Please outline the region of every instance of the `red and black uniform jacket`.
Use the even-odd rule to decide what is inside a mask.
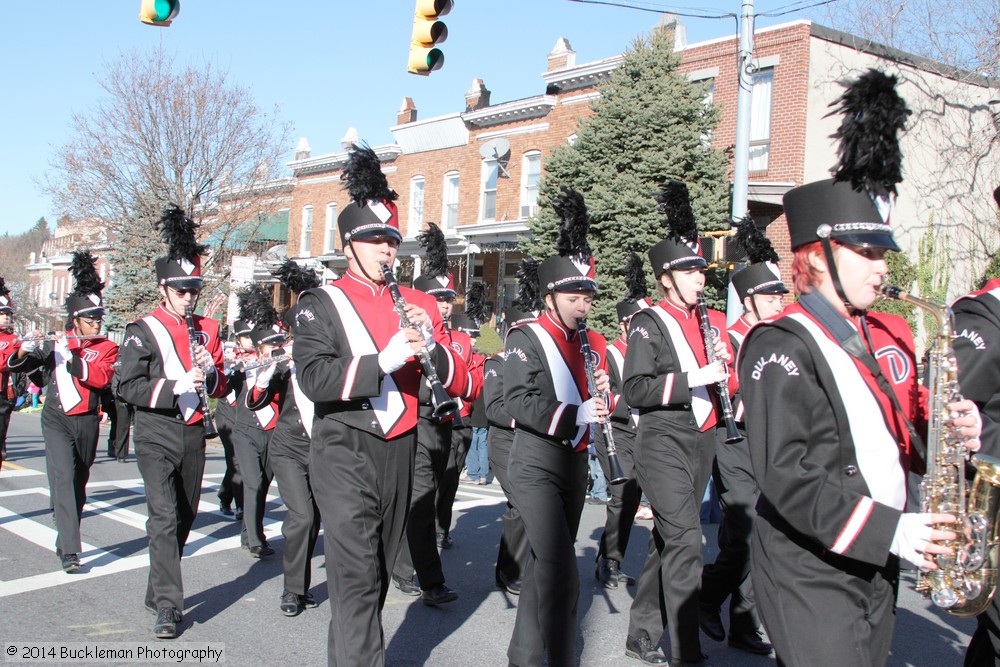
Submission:
[[[502,351],[486,359],[484,366],[484,386],[483,391],[486,416],[491,427],[496,427],[510,431],[514,429],[515,425],[514,419],[506,409],[504,402],[503,390],[503,364],[506,353]]]
[[[589,398],[588,381],[578,333],[565,328],[546,312],[536,322],[513,329],[507,335],[503,368],[504,406],[516,421],[517,429],[526,431],[555,444],[569,447],[576,451],[586,451],[588,444],[588,426],[575,424],[579,408]],[[599,333],[589,331],[589,338],[595,368],[607,372],[606,341]]]
[[[248,389],[244,392],[243,405],[254,415],[260,428],[267,432],[274,429],[278,422],[281,409],[285,399],[285,394],[288,388],[288,369],[276,369],[269,382],[267,387],[258,387],[255,382],[256,372],[263,369],[252,369],[247,372],[247,381]]]
[[[118,345],[105,338],[88,339],[69,339],[70,358],[57,365],[55,341],[47,341],[20,359],[13,357],[9,359],[8,368],[13,372],[30,374],[40,370],[46,389],[45,410],[58,410],[69,416],[96,413],[100,405],[100,394],[110,386],[119,350]],[[66,334],[74,335],[72,329]]]
[[[746,336],[752,326],[745,318],[745,316],[742,316],[728,328],[729,339],[733,352],[734,365],[735,361],[739,354],[739,351]],[[744,414],[744,409],[741,392],[738,389],[732,400],[735,420],[742,426]]]
[[[909,435],[904,422],[869,370],[841,347],[840,343],[798,303],[787,308],[777,318],[754,325],[743,343],[739,363],[749,446],[754,475],[761,491],[757,514],[798,543],[810,542],[830,552],[877,566],[884,566],[906,497],[906,472],[908,467]],[[884,314],[866,315],[872,342],[869,352],[875,357],[904,413],[919,430],[926,427],[925,398],[917,382],[913,337],[903,318]],[[858,317],[851,321],[858,328]]]
[[[295,322],[295,341],[293,351],[298,383],[306,397],[315,403],[315,419],[333,420],[390,441],[411,432],[417,424],[419,388],[424,378],[420,362],[413,357],[400,369],[386,376],[378,366],[378,353],[400,329],[400,319],[389,291],[384,285],[376,285],[348,271],[345,276],[329,285],[304,292],[300,297]],[[434,297],[400,285],[401,295],[406,302],[421,306],[431,319],[436,344],[430,354],[436,372],[449,396],[460,397],[467,389],[468,371],[464,362],[451,348],[448,334],[440,317]]]
[[[959,299],[952,306],[955,320],[953,348],[957,363],[959,385],[963,396],[975,402],[979,408],[982,419],[981,453],[1000,458],[1000,288],[1000,278],[993,278],[982,289]]]
[[[0,401],[6,400],[9,401],[16,398],[14,388],[11,383],[10,372],[7,365],[12,356],[16,354],[20,348],[20,343],[12,332],[0,331]]]
[[[150,314],[131,323],[126,327],[121,352],[119,395],[138,410],[156,413],[173,418],[179,416],[188,424],[198,424],[203,418],[200,397],[194,390],[177,396],[173,391],[177,382],[192,368],[191,347],[185,318],[173,314],[162,305]],[[219,325],[215,320],[194,315],[194,325],[197,344],[203,345],[212,356],[214,372],[206,374],[206,389],[209,396],[217,398],[224,396],[227,389],[222,347],[219,336]]]

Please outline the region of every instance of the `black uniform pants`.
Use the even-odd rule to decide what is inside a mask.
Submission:
[[[234,410],[228,406],[226,409],[216,409],[216,423],[220,441],[224,450],[226,469],[217,494],[221,504],[228,507],[234,506],[241,511],[243,507],[243,485],[238,463],[235,456],[234,439]]]
[[[436,500],[444,482],[452,444],[451,423],[438,423],[433,419],[422,416],[418,419],[417,440],[409,514],[406,531],[402,541],[394,570],[396,577],[409,580],[415,570],[421,588],[426,591],[445,582],[436,540]]]
[[[241,543],[251,548],[260,546],[266,542],[263,530],[263,522],[266,506],[267,495],[273,476],[268,445],[272,431],[266,431],[256,426],[256,418],[253,424],[239,424],[234,433],[235,437],[234,448],[242,478],[244,511]]]
[[[110,428],[108,438],[108,456],[119,459],[127,457],[129,450],[129,438],[133,410],[129,404],[121,399],[116,398],[109,402],[107,408]]]
[[[977,626],[967,650],[964,663],[964,667],[1000,667],[1000,601],[995,593],[994,596],[986,610],[977,617]]]
[[[14,401],[0,397],[0,460],[6,460],[7,452],[6,444],[7,434],[11,414],[13,410]]]
[[[634,464],[634,451],[635,431],[629,426],[613,422],[613,435],[622,472],[626,478],[626,482],[619,484],[608,484],[610,499],[607,505],[605,528],[600,540],[598,556],[617,561],[621,563],[624,559],[636,513],[641,499],[641,492]],[[600,464],[606,478],[610,482],[611,474],[604,437],[599,434],[595,439],[595,446]]]
[[[45,454],[50,490],[50,499],[53,507],[58,536],[56,546],[65,554],[77,554],[81,552],[80,524],[86,497],[86,486],[89,479],[90,469],[96,457],[100,418],[97,413],[69,416],[54,408],[43,408],[41,426],[45,447]]]
[[[637,636],[644,630],[653,642],[657,642],[666,626],[669,632],[672,658],[687,661],[700,660],[701,652],[698,618],[698,599],[703,566],[700,517],[700,505],[710,472],[715,448],[714,428],[702,434],[691,421],[659,421],[642,424],[637,438],[635,460],[640,485],[647,495],[654,514],[654,527],[650,537],[647,559],[639,578],[630,614],[629,636]]]
[[[755,632],[759,626],[750,571],[750,542],[758,490],[752,471],[749,450],[746,440],[730,444],[725,443],[725,428],[718,428],[713,476],[723,512],[723,516],[718,533],[719,553],[714,563],[706,565],[703,570],[700,599],[701,605],[709,610],[718,610],[727,598],[732,596],[729,609],[730,633],[737,635]]]
[[[329,527],[323,534],[327,564],[327,582],[331,612],[328,639],[328,661],[331,666],[352,667],[383,666],[385,648],[381,622],[381,615],[397,553],[408,515],[416,433],[411,433],[389,442],[326,417],[314,421],[310,454],[310,474],[317,504]]]
[[[181,567],[183,549],[197,513],[205,462],[205,442],[203,424],[187,425],[174,418],[136,409],[133,441],[139,470],[144,483],[148,516],[146,527],[149,545],[150,566],[145,603],[154,608],[173,607],[182,611],[184,606]]]
[[[752,573],[760,615],[776,653],[778,665],[790,667],[811,667],[819,663],[841,667],[883,667],[887,662],[895,619],[894,611],[898,585],[898,560],[891,556],[889,565],[879,568],[827,552],[814,542],[778,528],[765,516],[756,518],[752,539]]]
[[[509,662],[520,667],[531,667],[542,664],[543,655],[547,654],[549,667],[575,665],[576,616],[580,584],[576,560],[575,541],[585,498],[589,467],[587,451],[574,452],[568,446],[554,444],[518,430],[511,449],[508,470],[515,506],[530,509],[521,514],[531,548],[531,553],[522,582],[515,624],[508,650]]]
[[[284,590],[301,595],[307,593],[311,584],[311,560],[320,530],[320,516],[313,493],[309,470],[309,441],[282,442],[279,446],[272,440],[270,461],[281,496],[287,510],[282,526],[282,534],[285,541],[283,552]]]
[[[466,457],[471,446],[472,432],[471,427],[467,424],[459,428],[453,428],[450,436],[451,440],[447,467],[437,493],[436,505],[437,517],[437,532],[447,536],[450,532],[453,507],[459,484],[459,479]]]
[[[521,515],[513,503],[513,495],[508,473],[508,461],[515,431],[491,424],[487,435],[489,464],[507,499],[507,508],[502,517],[502,530],[495,572],[496,581],[498,585],[508,582],[520,582],[530,554],[528,541]]]

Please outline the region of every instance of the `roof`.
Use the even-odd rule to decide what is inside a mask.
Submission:
[[[289,209],[281,209],[259,224],[251,237],[250,231],[255,226],[249,221],[237,227],[228,237],[227,244],[230,248],[238,247],[248,243],[274,242],[286,243],[288,235]],[[221,234],[218,230],[210,235],[206,241],[207,245],[214,246],[219,244]]]

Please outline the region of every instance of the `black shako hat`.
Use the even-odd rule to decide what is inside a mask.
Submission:
[[[179,289],[202,289],[203,279],[201,275],[201,257],[207,250],[209,246],[197,242],[197,223],[187,216],[183,210],[175,204],[171,204],[160,219],[154,226],[159,228],[164,242],[168,248],[168,255],[155,259],[155,267],[158,284]]]
[[[518,288],[517,294],[511,305],[505,309],[505,321],[508,327],[511,328],[535,321],[543,306],[539,290],[538,261],[529,257],[522,260],[517,272]]]
[[[777,266],[779,258],[770,241],[758,227],[750,215],[745,215],[736,227],[735,243],[746,252],[749,266],[734,272],[730,278],[741,303],[748,296],[759,294],[784,294],[790,292],[780,278],[780,272]]]
[[[280,344],[286,339],[285,333],[278,325],[278,315],[273,305],[273,295],[271,289],[262,284],[252,283],[241,289],[238,293],[238,302],[241,320],[251,328],[248,334],[252,341],[255,346],[263,343]]]
[[[580,291],[597,291],[594,262],[587,238],[589,227],[589,218],[583,196],[578,192],[566,186],[562,186],[560,194],[553,200],[552,205],[561,222],[556,248],[557,255],[543,260],[538,267],[538,279],[540,287],[546,294],[557,291],[567,292]]]
[[[101,292],[106,284],[101,280],[96,268],[96,258],[88,250],[73,251],[70,270],[76,280],[74,289],[67,298],[65,304],[69,318],[73,319],[78,317],[103,318],[106,312],[104,307]]]
[[[4,278],[0,276],[0,313],[13,313],[13,302],[10,296],[10,290],[6,287]]]
[[[625,265],[625,281],[627,293],[624,299],[616,304],[616,312],[619,322],[624,322],[628,320],[636,313],[643,309],[650,307],[649,294],[641,258],[635,252],[630,252]]]
[[[453,314],[451,318],[451,328],[459,330],[474,338],[481,335],[480,328],[482,323],[487,319],[486,308],[486,285],[481,282],[474,282],[466,292],[465,308],[464,312]]]
[[[429,223],[427,229],[420,233],[417,237],[418,244],[425,249],[423,273],[413,280],[413,288],[440,299],[453,298],[457,295],[448,262],[447,243],[442,230],[434,223]]]
[[[828,239],[859,247],[873,247],[899,251],[889,224],[890,197],[896,193],[896,185],[902,181],[899,136],[911,111],[895,89],[896,77],[871,69],[856,79],[845,84],[845,92],[831,106],[843,115],[841,125],[832,137],[838,140],[839,161],[832,179],[806,184],[788,191],[782,198],[793,249],[817,240]]]
[[[472,338],[480,337],[481,333],[480,326],[476,321],[465,312],[452,313],[450,320],[450,329],[460,331],[468,335]]]
[[[389,187],[387,179],[381,170],[381,163],[375,152],[366,145],[353,145],[341,173],[351,201],[339,215],[337,224],[343,246],[351,241],[382,237],[391,237],[401,242],[402,238],[399,228],[398,211],[395,201],[399,195]]]
[[[286,259],[272,274],[292,293],[298,298],[303,291],[321,286],[321,279],[315,272],[300,265],[292,259]],[[282,316],[281,321],[287,331],[291,331],[294,326],[294,319],[298,309],[297,301],[296,304],[287,308]]]
[[[666,238],[653,246],[647,253],[655,275],[658,279],[667,270],[682,270],[707,267],[707,262],[702,255],[697,226],[690,204],[688,189],[685,183],[670,179],[656,196],[656,200],[664,216],[663,223],[668,233]]]
[[[253,324],[242,319],[236,319],[232,325],[232,332],[234,336],[249,336],[249,335],[253,328]]]

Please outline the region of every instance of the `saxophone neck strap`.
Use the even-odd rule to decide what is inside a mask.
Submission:
[[[866,317],[862,313],[861,320],[861,328],[868,343],[867,347],[858,332],[843,315],[836,310],[819,292],[812,291],[801,295],[798,302],[825,328],[831,333],[845,351],[862,363],[873,376],[880,389],[889,400],[896,412],[902,420],[910,436],[913,451],[921,462],[926,462],[926,448],[923,440],[901,406],[897,397],[877,362],[869,351],[872,345]]]

